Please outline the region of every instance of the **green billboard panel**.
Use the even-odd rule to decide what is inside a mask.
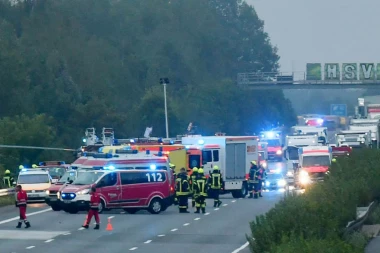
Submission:
[[[375,65],[372,63],[360,63],[359,66],[360,80],[374,80],[375,78]]]
[[[307,80],[322,80],[322,67],[321,63],[307,63],[306,70],[307,68],[306,79]]]
[[[357,80],[358,74],[357,63],[343,63],[342,66],[342,80]]]
[[[326,63],[325,66],[324,71],[325,69],[324,78],[326,80],[340,80],[340,73],[339,64],[337,63]]]

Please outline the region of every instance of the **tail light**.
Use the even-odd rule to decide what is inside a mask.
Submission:
[[[174,193],[174,189],[171,185],[170,190],[171,191],[169,192]]]

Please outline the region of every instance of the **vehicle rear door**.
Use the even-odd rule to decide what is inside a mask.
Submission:
[[[119,172],[112,172],[110,173],[105,175],[97,184],[97,191],[99,195],[105,199],[107,203],[106,202],[107,207],[116,207],[120,205],[121,196],[121,192],[120,181],[118,177]]]

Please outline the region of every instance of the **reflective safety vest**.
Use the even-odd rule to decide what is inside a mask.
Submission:
[[[16,198],[17,206],[26,206],[27,204],[27,198],[28,200],[27,193],[25,191],[21,190],[17,193]]]
[[[255,169],[250,169],[249,176],[248,184],[249,183],[259,183],[259,180],[258,175],[259,171]]]
[[[3,179],[4,185],[9,187],[10,189],[11,187],[11,177],[9,176],[4,176]]]
[[[176,195],[179,196],[185,196],[189,195],[189,185],[188,180],[181,177],[180,177],[176,179]]]
[[[196,181],[197,177],[197,173],[193,173],[190,178],[190,189],[193,193],[194,189],[194,185]]]
[[[100,196],[96,193],[92,193],[90,201],[90,208],[93,209],[98,209],[101,201]]]
[[[221,189],[222,185],[222,183],[221,174],[219,173],[212,173],[210,178],[211,182],[211,188],[214,189]]]
[[[203,177],[197,179],[195,185],[195,193],[198,195],[207,197],[207,181],[206,177],[203,176]]]

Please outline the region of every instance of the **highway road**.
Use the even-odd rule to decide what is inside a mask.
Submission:
[[[207,200],[206,214],[179,214],[177,209],[174,205],[161,214],[155,215],[142,211],[135,214],[127,214],[119,210],[106,212],[101,215],[101,229],[97,231],[92,229],[86,230],[81,228],[87,213],[69,214],[62,212],[53,212],[45,204],[32,204],[28,206],[29,219],[32,225],[31,229],[16,229],[18,218],[17,209],[13,206],[0,208],[0,253],[21,253],[25,252],[34,253],[40,252],[71,253],[86,252],[101,253],[105,252],[116,253],[128,251],[166,253],[172,252],[227,253],[249,253],[246,241],[245,235],[250,233],[249,222],[254,219],[256,215],[263,214],[273,207],[283,196],[284,192],[274,191],[272,192],[265,192],[264,197],[259,199],[234,199],[229,195],[222,196],[223,205],[218,208],[212,208],[213,200]],[[108,217],[113,227],[112,231],[106,231]]]

